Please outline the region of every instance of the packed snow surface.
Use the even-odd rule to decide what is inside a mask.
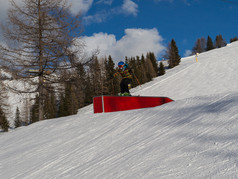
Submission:
[[[89,179],[96,178],[100,179],[125,178],[131,179],[138,178],[212,178],[238,178],[238,109],[238,71],[238,41],[225,47],[200,54],[197,63],[194,56],[183,58],[180,65],[170,70],[163,76],[156,78],[151,82],[131,90],[134,95],[149,96],[167,96],[176,101],[158,107],[119,112],[94,114],[91,105],[79,110],[78,114],[73,116],[43,121],[5,133],[0,133],[0,178],[5,179],[12,178],[27,179],[72,178]]]

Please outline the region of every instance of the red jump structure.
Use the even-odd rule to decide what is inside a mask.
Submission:
[[[157,97],[137,96],[100,96],[98,97],[94,97],[93,99],[94,113],[112,112],[129,110],[145,108],[153,107],[161,105],[167,103],[172,102],[173,100],[167,97]]]

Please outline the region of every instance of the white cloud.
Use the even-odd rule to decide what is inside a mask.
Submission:
[[[3,21],[1,20],[6,18],[6,14],[8,13],[6,13],[9,6],[9,2],[5,0],[0,0],[0,5],[1,3],[0,10],[0,15],[1,21]]]
[[[93,3],[93,0],[72,0],[68,1],[72,4],[71,8],[71,12],[74,14],[81,13],[86,13],[91,7]]]
[[[116,44],[116,40],[115,35],[110,35],[106,33],[102,33],[102,32],[100,33],[96,33],[89,37],[87,36],[82,37],[82,39],[85,43],[86,47],[86,52],[87,50],[89,52],[99,48],[102,54],[100,55],[106,54],[110,52],[110,48],[114,46]]]
[[[87,12],[89,10],[93,3],[93,0],[69,0],[69,2],[72,6],[71,7],[71,12],[74,14],[76,14],[80,12],[83,13]],[[6,18],[7,16],[7,11],[10,6],[10,2],[7,0],[0,0],[0,5],[1,3],[0,10],[0,16],[1,20]],[[13,0],[18,4],[19,4],[24,2],[21,0]]]
[[[191,56],[192,52],[191,50],[186,50],[184,54],[184,57]]]
[[[162,43],[163,39],[159,34],[158,30],[155,28],[151,29],[127,29],[125,30],[125,34],[121,39],[117,40],[116,39],[115,35],[111,34],[103,33],[92,34],[94,35],[89,37],[85,36],[81,38],[85,43],[86,46],[85,49],[88,53],[95,50],[95,49],[99,49],[100,51],[99,57],[104,57],[110,55],[111,55],[115,62],[126,59],[125,58],[125,56],[129,57],[133,57],[140,56],[143,54],[146,55],[147,52],[154,52],[157,56],[163,52],[165,48],[165,47]]]
[[[89,10],[93,3],[93,0],[69,0],[69,2],[72,6],[71,7],[71,12],[74,14],[76,14],[80,12],[83,13],[87,12]],[[10,2],[7,0],[0,0],[0,5],[1,3],[0,10],[0,17],[1,19],[5,19],[7,16],[7,11],[10,6]],[[22,0],[13,0],[18,4],[22,3]],[[108,3],[111,1],[107,0],[109,1],[104,1]]]
[[[138,11],[138,5],[132,1],[130,0],[124,0],[124,2],[122,6],[122,12],[123,12],[130,15],[131,14],[135,16],[137,15]]]
[[[106,21],[106,20],[108,16],[108,12],[104,11],[102,11],[94,15],[85,16],[83,19],[85,24],[98,23],[100,23]]]
[[[91,7],[93,3],[93,0],[69,0],[69,4],[71,4],[71,10],[72,14],[76,14],[80,12],[81,13],[86,13]],[[0,0],[0,5],[1,3],[0,10],[0,21],[1,23],[5,23],[5,21],[7,18],[7,13],[8,9],[10,6],[10,2],[7,0]],[[18,4],[20,4],[24,2],[21,0],[13,0]],[[0,29],[0,42],[2,38],[2,33]]]
[[[9,8],[11,4],[10,4],[9,0],[0,0],[0,5],[1,3],[0,10],[0,19],[2,23],[2,19],[3,20],[7,18],[7,14],[8,8]],[[17,3],[15,4],[19,4],[19,6],[22,2],[22,0],[13,0]]]
[[[101,4],[111,5],[114,0],[100,0],[96,2],[99,4],[100,4],[103,3]]]
[[[138,12],[138,5],[132,1],[130,0],[124,0],[122,5],[118,7],[116,7],[109,9],[98,11],[96,14],[92,15],[85,16],[83,19],[85,24],[97,23],[101,23],[106,21],[108,17],[110,17],[113,15],[118,15],[122,14],[129,15],[137,16]],[[112,0],[110,1],[111,0],[105,1],[107,0],[103,0],[96,3],[112,3]]]
[[[0,0],[0,5],[1,3],[0,10],[0,21],[1,23],[5,23],[7,18],[7,13],[8,9],[10,6],[10,2],[7,0]],[[3,38],[1,28],[0,29],[0,40],[1,42]],[[16,4],[21,4],[22,2],[22,0],[15,0]]]

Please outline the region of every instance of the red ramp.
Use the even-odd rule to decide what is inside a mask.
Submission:
[[[93,100],[94,109],[94,113],[111,112],[128,110],[144,108],[153,107],[161,105],[167,103],[172,102],[173,100],[167,97],[160,97],[132,96],[100,96],[98,97],[94,97]]]

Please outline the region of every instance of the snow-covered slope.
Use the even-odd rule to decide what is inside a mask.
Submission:
[[[145,85],[139,90],[135,92],[135,94],[146,95],[157,95],[168,96],[175,100],[180,99],[197,96],[206,95],[210,95],[220,93],[225,93],[228,91],[237,91],[238,87],[238,83],[234,81],[238,80],[238,56],[237,52],[238,48],[238,42],[235,42],[225,47],[217,49],[198,55],[198,62],[196,62],[195,56],[188,57],[182,59],[181,65],[178,66],[171,70],[167,71],[167,74],[159,78],[157,78],[152,82]]]
[[[158,107],[120,112],[100,114],[93,114],[92,105],[79,110],[78,114],[74,116],[39,122],[26,127],[22,127],[8,133],[0,133],[0,178],[76,178],[130,178],[238,178],[238,145],[237,141],[238,135],[238,97],[237,82],[238,56],[236,52],[238,48],[238,42],[235,42],[226,47],[200,54],[196,63],[195,57],[189,57],[182,59],[181,65],[168,71],[164,76],[157,78],[151,82],[132,90],[134,94],[158,96],[168,96],[176,101]]]

